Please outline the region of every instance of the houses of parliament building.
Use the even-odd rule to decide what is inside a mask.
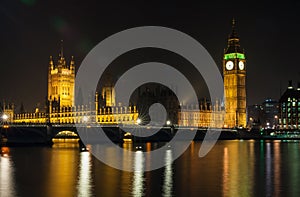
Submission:
[[[136,124],[140,115],[139,110],[136,105],[128,106],[123,106],[115,104],[115,94],[113,86],[103,86],[100,92],[93,95],[95,98],[93,103],[78,105],[75,106],[74,99],[75,95],[75,63],[73,55],[69,63],[65,59],[62,48],[57,61],[50,56],[48,73],[48,91],[46,108],[46,112],[41,112],[37,109],[32,113],[14,113],[13,107],[4,107],[4,112],[9,116],[9,122],[19,124],[35,124],[40,123],[65,124],[82,123],[86,122],[104,124]],[[240,41],[236,31],[235,22],[233,19],[232,26],[232,31],[228,38],[228,43],[224,53],[222,66],[224,82],[224,100],[217,101],[214,103],[210,103],[205,100],[198,103],[197,111],[191,106],[178,106],[174,107],[175,112],[172,117],[167,117],[175,124],[180,126],[199,127],[233,128],[237,126],[246,127],[246,60],[244,52],[240,45]]]

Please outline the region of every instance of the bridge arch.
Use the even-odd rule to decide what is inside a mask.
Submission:
[[[79,138],[78,134],[74,131],[68,130],[61,130],[63,131],[59,131],[54,137],[55,138]]]

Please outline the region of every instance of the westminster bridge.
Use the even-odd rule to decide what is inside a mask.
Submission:
[[[6,144],[11,145],[41,144],[52,144],[53,139],[60,138],[64,139],[71,138],[80,139],[77,129],[81,127],[87,132],[91,133],[95,131],[99,132],[100,127],[107,137],[112,141],[116,143],[123,142],[124,138],[127,138],[131,131],[135,131],[138,129],[147,131],[148,127],[139,126],[135,125],[123,125],[120,128],[119,125],[109,125],[89,124],[91,125],[83,124],[23,124],[7,124],[5,125],[1,125],[0,130],[2,141],[3,139],[7,140]],[[147,140],[152,141],[167,141],[171,140],[175,133],[173,126],[166,126],[162,127],[151,127],[151,129],[159,130],[156,134],[147,138]],[[133,140],[138,139],[132,135]],[[189,130],[193,130],[193,128],[189,128]],[[101,141],[101,138],[96,140]]]
[[[0,129],[1,145],[5,144],[9,146],[27,145],[33,144],[40,145],[53,145],[53,139],[60,138],[64,139],[73,138],[80,140],[80,135],[78,135],[77,129],[81,127],[85,131],[92,137],[92,133],[101,131],[104,134],[114,143],[123,143],[123,141],[129,139],[135,142],[144,142],[148,141],[153,142],[166,142],[171,140],[177,132],[196,132],[194,140],[203,140],[207,132],[207,128],[183,127],[177,128],[172,125],[160,127],[150,126],[126,125],[118,126],[120,125],[79,124],[13,124],[8,124],[4,125],[0,125]],[[222,129],[221,134],[219,139],[279,139],[286,140],[284,139],[300,140],[300,130],[268,130],[261,132],[232,129]],[[135,137],[133,133],[139,129],[140,132],[148,132],[152,129],[158,131],[147,137]],[[102,139],[95,139],[95,142],[101,142]]]

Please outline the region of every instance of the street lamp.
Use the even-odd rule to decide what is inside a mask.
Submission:
[[[136,122],[138,125],[142,123],[140,122],[142,122],[140,118],[139,117],[136,121]]]
[[[268,121],[266,124],[266,129],[269,129],[270,127],[270,123]]]
[[[167,126],[170,126],[171,125],[171,121],[169,120],[166,121]]]
[[[83,117],[83,122],[86,123],[88,122],[89,118],[86,116]]]
[[[274,116],[275,120],[275,130],[277,128],[278,122],[278,116],[276,115]]]
[[[7,114],[3,114],[2,117],[3,121],[7,121],[9,117]]]

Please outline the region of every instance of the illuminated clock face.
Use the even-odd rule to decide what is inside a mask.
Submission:
[[[226,69],[228,70],[232,70],[234,66],[234,63],[232,61],[228,61],[227,63],[226,61]]]
[[[244,70],[244,66],[245,68],[244,63],[243,61],[239,61],[239,68],[240,70]]]

